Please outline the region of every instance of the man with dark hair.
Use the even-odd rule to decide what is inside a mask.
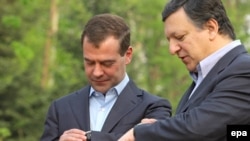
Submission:
[[[245,48],[241,43],[240,40],[236,40],[235,34],[231,23],[226,14],[225,8],[220,0],[171,0],[166,6],[162,13],[164,24],[164,31],[169,44],[169,50],[171,54],[178,56],[185,65],[193,80],[193,82],[182,98],[178,106],[175,116],[162,120],[144,119],[142,123],[136,126],[126,133],[119,141],[209,141],[226,141],[227,131],[227,125],[239,125],[250,124],[250,57]]]
[[[126,73],[126,66],[131,62],[133,50],[130,44],[130,30],[128,26],[121,17],[111,14],[99,14],[90,19],[86,25],[82,34],[82,43],[84,63],[85,73],[90,84],[81,89],[54,101],[51,105],[49,109],[45,123],[45,127],[44,132],[41,138],[41,141],[110,141],[116,141],[127,131],[139,123],[140,123],[143,118],[151,118],[162,119],[171,116],[171,110],[170,103],[166,100],[156,96],[152,95],[136,86]]]

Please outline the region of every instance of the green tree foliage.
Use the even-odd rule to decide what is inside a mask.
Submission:
[[[84,72],[80,37],[85,24],[90,17],[96,14],[103,13],[112,13],[117,14],[125,18],[131,28],[132,42],[134,53],[133,61],[128,67],[128,74],[139,86],[152,93],[169,99],[175,109],[180,98],[191,81],[184,65],[179,61],[177,57],[171,56],[168,51],[168,44],[163,33],[163,23],[161,20],[161,13],[166,1],[138,0],[113,0],[109,1],[103,0],[53,0],[49,1],[39,0],[34,1],[24,0],[1,0],[0,3],[0,141],[31,141],[38,140],[42,132],[44,121],[48,107],[53,100],[83,87],[87,82]],[[223,0],[225,4],[238,36],[244,42],[249,42],[249,35],[246,34],[244,16],[250,13],[248,9],[250,2],[245,0]]]

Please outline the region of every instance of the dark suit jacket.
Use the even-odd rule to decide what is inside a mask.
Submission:
[[[240,45],[229,52],[218,61],[192,95],[191,99],[187,100],[193,86],[193,83],[183,97],[179,104],[176,115],[171,118],[157,122],[151,125],[140,125],[135,127],[135,131],[136,141],[226,141],[227,125],[236,124],[250,124],[250,57],[242,45]]]
[[[102,128],[101,132],[92,131],[92,141],[116,141],[120,136],[140,122],[144,118],[150,118],[163,119],[167,117],[171,116],[171,109],[170,105],[168,101],[158,97],[152,95],[136,87],[136,86],[131,80],[129,82],[117,99],[117,100],[110,112]],[[89,107],[89,97],[90,85],[69,95],[59,99],[53,102],[50,107],[46,119],[44,132],[41,138],[41,141],[57,141],[64,131],[74,128],[80,129],[86,131],[90,130]]]

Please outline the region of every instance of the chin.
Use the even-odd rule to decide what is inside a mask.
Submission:
[[[187,66],[186,67],[189,72],[197,72],[195,67],[191,67]]]

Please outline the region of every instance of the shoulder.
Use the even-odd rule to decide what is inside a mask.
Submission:
[[[219,74],[229,75],[233,74],[234,75],[238,73],[248,73],[246,72],[250,73],[250,56],[249,54],[243,45],[239,45],[224,55],[217,63],[214,67],[214,71],[219,72]]]
[[[90,87],[88,86],[85,87],[70,93],[57,99],[52,102],[57,103],[66,103],[73,100],[79,99],[83,99],[85,97],[83,96],[88,96]]]
[[[239,53],[232,61],[228,66],[229,69],[241,71],[246,71],[250,73],[250,57],[249,52],[248,54],[245,50],[245,52]]]
[[[131,79],[128,84],[127,90],[128,89],[129,89],[139,97],[143,98],[143,100],[145,100],[154,101],[163,99],[163,98],[158,96],[155,94],[153,94],[147,91],[143,88],[138,87]],[[130,91],[125,91],[128,92]]]
[[[144,98],[151,99],[159,100],[164,98],[158,96],[155,94],[150,93],[147,91],[143,89],[140,89],[141,92]]]

